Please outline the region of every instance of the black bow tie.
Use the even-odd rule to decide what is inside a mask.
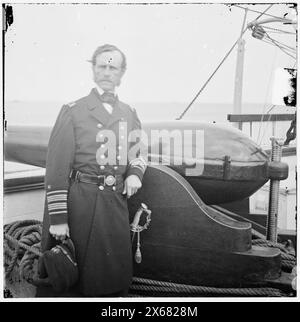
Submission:
[[[104,92],[101,96],[100,94],[100,98],[103,103],[107,103],[113,106],[115,104],[116,98],[116,97],[113,93],[109,92]]]

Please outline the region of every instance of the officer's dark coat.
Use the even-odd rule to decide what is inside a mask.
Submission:
[[[98,161],[101,144],[106,144],[99,135],[100,131],[107,129],[111,130],[116,134],[117,140],[116,147],[107,147],[117,149],[116,155],[121,155],[120,150],[126,148],[126,132],[121,133],[125,127],[119,127],[120,123],[127,122],[127,133],[135,129],[140,129],[140,122],[135,112],[127,105],[117,100],[115,104],[111,116],[104,107],[97,90],[93,89],[89,95],[71,104],[63,106],[51,134],[49,141],[46,168],[46,196],[42,246],[43,251],[52,247],[53,238],[49,234],[49,224],[69,223],[70,234],[75,246],[80,276],[79,284],[81,292],[87,296],[94,296],[116,292],[128,288],[131,282],[132,274],[132,261],[129,218],[126,196],[122,195],[123,185],[122,181],[116,187],[114,192],[111,187],[106,187],[101,191],[97,185],[69,180],[70,171],[74,169],[90,175],[123,175],[124,179],[131,174],[137,174],[141,180],[144,172],[143,167],[128,164],[120,165],[121,161],[117,159],[115,165],[106,165],[101,167],[95,156],[98,152]]]

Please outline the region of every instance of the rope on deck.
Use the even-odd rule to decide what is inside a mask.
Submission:
[[[40,251],[40,246],[42,230],[42,225],[40,221],[34,220],[26,220],[22,221],[17,221],[4,226],[4,258],[5,276],[8,280],[15,281],[19,281],[23,279],[30,281],[36,273],[37,263],[38,258],[43,254]]]
[[[145,292],[149,294],[158,296],[164,294],[163,296],[166,296],[166,293],[171,296],[182,296],[186,295],[201,296],[228,296],[232,297],[236,296],[253,297],[277,297],[288,296],[279,289],[263,287],[265,288],[221,288],[202,286],[197,286],[160,281],[134,277],[133,279],[133,283],[130,288],[130,292],[135,291]]]
[[[41,244],[42,222],[35,220],[25,220],[14,222],[4,226],[4,257],[5,261],[4,265],[6,278],[11,281],[24,280],[30,282],[35,275],[37,270],[37,260],[42,254],[40,251]],[[130,291],[147,295],[164,296],[251,296],[274,297],[289,296],[278,289],[265,287],[259,288],[220,288],[204,286],[198,286],[159,281],[134,277]],[[291,254],[282,244],[273,243],[262,239],[257,239],[252,241],[253,245],[264,247],[275,247],[280,249],[282,258],[283,268],[291,270],[296,265],[296,257]]]

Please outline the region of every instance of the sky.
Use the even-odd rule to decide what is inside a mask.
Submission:
[[[222,4],[167,4],[129,5],[112,3],[114,4],[13,4],[14,21],[5,34],[5,99],[25,101],[61,101],[70,102],[88,94],[93,85],[91,66],[88,62],[96,48],[102,44],[109,43],[118,46],[126,54],[128,67],[117,92],[124,102],[190,102],[238,38],[242,27],[244,10]],[[278,67],[295,67],[295,61],[277,48],[252,37],[248,30],[243,37],[246,42],[242,102],[254,102],[265,103],[271,101],[273,76]],[[207,102],[232,103],[233,99],[237,49],[236,47],[196,101]],[[290,9],[285,5],[274,4],[268,13],[281,16]],[[295,36],[286,34],[283,41],[291,46],[295,46]],[[255,19],[259,13],[248,12],[246,23]],[[248,6],[255,10],[266,10],[266,5]],[[296,32],[290,25],[284,29]],[[276,28],[282,28],[282,24],[272,25]]]

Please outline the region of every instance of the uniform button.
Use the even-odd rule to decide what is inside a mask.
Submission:
[[[100,185],[99,188],[100,190],[104,190],[104,186]]]
[[[98,128],[102,128],[102,124],[100,123],[98,123],[97,126]]]
[[[104,148],[105,146],[105,144],[101,144],[101,148]]]
[[[123,130],[124,130],[124,126],[121,126],[120,129]]]
[[[122,148],[122,146],[118,146],[118,149],[121,150]]]
[[[101,170],[105,169],[105,167],[106,166],[102,165],[100,167]]]
[[[121,136],[121,139],[124,139],[124,136]]]
[[[118,166],[115,166],[113,167],[115,171],[116,170],[118,169]]]
[[[113,191],[116,191],[116,187],[114,185],[112,188]]]
[[[105,158],[105,155],[101,155],[100,158],[103,159]]]
[[[121,158],[122,157],[118,155],[117,158],[117,160],[120,160]]]

